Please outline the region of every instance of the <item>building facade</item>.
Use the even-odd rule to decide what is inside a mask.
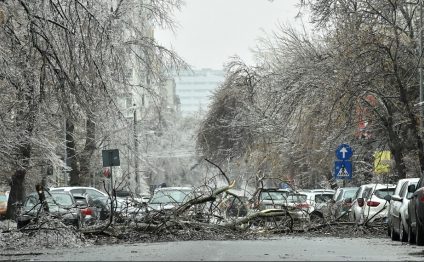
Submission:
[[[213,91],[224,81],[224,73],[222,70],[208,69],[199,69],[201,70],[183,71],[175,76],[176,89],[176,93],[180,101],[181,113],[184,117],[195,113],[207,111]]]

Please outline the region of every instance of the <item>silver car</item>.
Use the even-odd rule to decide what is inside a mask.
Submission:
[[[419,178],[408,178],[406,179],[400,179],[396,187],[395,193],[389,198],[390,204],[388,215],[388,224],[389,234],[392,240],[400,240],[405,243],[408,239],[408,234],[409,226],[408,221],[409,217],[408,212],[408,206],[412,193],[408,193],[408,185],[417,185]]]

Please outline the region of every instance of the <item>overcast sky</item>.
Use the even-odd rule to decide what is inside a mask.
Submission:
[[[276,0],[272,1],[266,0],[185,0],[186,4],[181,11],[176,11],[175,15],[175,19],[179,26],[176,30],[175,34],[169,31],[157,30],[155,34],[156,39],[163,45],[177,52],[188,63],[198,69],[203,68],[222,69],[223,64],[227,61],[230,56],[237,55],[250,65],[254,62],[248,48],[254,47],[257,38],[264,35],[263,30],[269,33],[277,28],[278,24],[284,24],[301,25],[301,19],[295,19],[298,9],[299,0]],[[303,18],[305,24],[308,18]]]

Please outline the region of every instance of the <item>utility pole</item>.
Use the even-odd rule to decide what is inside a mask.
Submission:
[[[137,130],[136,125],[137,127],[137,111],[136,104],[133,104],[134,109],[133,116],[133,128],[134,148],[134,161],[135,173],[136,189],[136,194],[139,194],[140,192],[140,180],[139,173],[138,154],[138,147]]]

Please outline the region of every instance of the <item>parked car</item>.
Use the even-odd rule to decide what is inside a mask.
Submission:
[[[393,195],[396,186],[391,184],[377,184],[369,184],[361,185],[358,189],[354,197],[352,202],[352,206],[349,212],[349,221],[359,223],[373,222],[378,220],[382,220],[384,222],[387,217],[387,211],[388,201],[383,198],[387,195]]]
[[[282,209],[282,207],[286,205],[287,197],[291,190],[287,189],[271,188],[264,188],[259,190],[257,194],[254,197],[254,199],[251,208],[259,210],[272,209]]]
[[[114,214],[114,218],[115,222],[121,223],[130,220],[141,219],[145,208],[146,203],[139,203],[139,205],[135,205],[130,199],[123,199],[119,197],[115,199],[113,207]],[[97,212],[97,219],[101,221],[105,220],[110,218],[111,203],[111,199],[108,197],[99,197],[92,200]]]
[[[407,221],[409,220],[408,215],[409,217],[408,210],[409,199],[413,194],[408,192],[408,185],[416,185],[419,179],[420,178],[408,178],[406,179],[400,179],[397,184],[394,194],[387,198],[390,203],[388,211],[388,227],[390,234],[392,240],[400,240],[404,242],[408,241],[408,235],[409,225]]]
[[[399,195],[401,188],[403,184],[406,180],[407,179],[399,179],[396,185],[395,191],[393,195]],[[392,216],[388,215],[388,219],[387,224],[388,224],[387,231],[389,237],[391,237],[391,233],[392,229],[391,228],[391,217]],[[388,207],[388,214],[392,213],[391,212],[392,207],[394,203],[392,202],[391,201]]]
[[[306,202],[308,205],[307,212],[312,220],[320,220],[324,218],[324,215],[329,213],[329,212],[328,208],[331,200],[332,199],[335,192],[334,190],[326,189],[315,189],[317,190],[313,190],[302,192],[298,192],[307,195]]]
[[[310,210],[311,206],[309,204],[307,200],[307,195],[302,193],[296,193],[290,192],[286,197],[286,205],[289,213],[293,220],[302,222],[303,221],[308,221],[311,219],[310,214]]]
[[[396,186],[392,184],[375,184],[365,190],[363,195],[364,203],[362,209],[363,217],[365,223],[369,222],[370,223],[378,221],[387,223],[387,210],[389,203],[385,197],[393,194]]]
[[[35,220],[39,215],[45,212],[49,213],[53,217],[60,219],[65,224],[75,226],[76,228],[80,228],[83,220],[82,215],[80,209],[76,206],[76,202],[72,195],[68,192],[53,192],[45,193],[46,201],[48,207],[48,211],[44,209],[42,204],[39,199],[38,193],[35,192],[28,195],[25,199],[23,204],[21,213],[16,219],[17,224],[17,228],[21,228],[29,224],[30,222]]]
[[[240,190],[230,189],[224,194],[222,199],[220,200],[219,207],[224,213],[227,218],[232,217],[232,218],[243,217],[247,215],[249,211],[249,197],[245,195],[246,191]]]
[[[155,189],[152,197],[148,203],[148,210],[168,210],[173,209],[177,207],[195,197],[194,192],[194,188],[190,187],[161,187]]]
[[[307,195],[303,192],[294,192],[290,189],[268,188],[264,189],[261,189],[257,195],[256,200],[251,208],[258,210],[258,211],[270,209],[279,209],[286,210],[292,218],[296,221],[305,221],[309,220],[309,210],[310,206],[307,201]]]
[[[98,210],[93,199],[89,194],[85,193],[79,194],[81,193],[73,193],[72,195],[76,202],[76,205],[80,208],[83,219],[83,224],[86,225],[92,225],[96,223],[100,216],[100,210]]]
[[[116,190],[116,196],[117,200],[124,202],[128,205],[131,206],[139,206],[139,205],[144,203],[148,203],[150,199],[150,195],[145,194],[141,195],[137,194],[127,190]]]
[[[9,193],[8,191],[4,192],[0,192],[0,217],[5,215],[7,211],[7,205]]]
[[[421,177],[417,183],[417,185],[408,185],[408,192],[412,193],[408,206],[409,220],[409,226],[410,224],[408,235],[412,243],[415,238],[415,243],[419,246],[424,246],[424,177]]]
[[[93,202],[96,207],[98,211],[98,219],[102,221],[108,219],[110,215],[110,198],[108,197],[102,196],[104,197],[100,197],[93,199]]]
[[[348,212],[352,205],[352,199],[355,195],[355,194],[358,189],[358,187],[346,187],[342,188],[339,188],[337,193],[333,196],[331,203],[330,211],[332,216],[336,219],[344,215],[344,214],[348,214]]]
[[[102,197],[102,196],[106,197],[109,195],[93,187],[74,186],[72,187],[62,187],[50,188],[49,191],[51,192],[58,191],[62,191],[69,192],[72,194],[76,194],[74,193],[81,194],[86,193],[92,197],[93,198]]]
[[[361,185],[357,190],[355,194],[352,198],[353,199],[347,199],[347,201],[352,200],[351,203],[351,207],[349,210],[349,221],[358,223],[362,223],[363,221],[363,217],[362,208],[364,204],[364,200],[363,196],[364,190],[368,187],[372,186],[372,184],[364,184],[366,185]]]

